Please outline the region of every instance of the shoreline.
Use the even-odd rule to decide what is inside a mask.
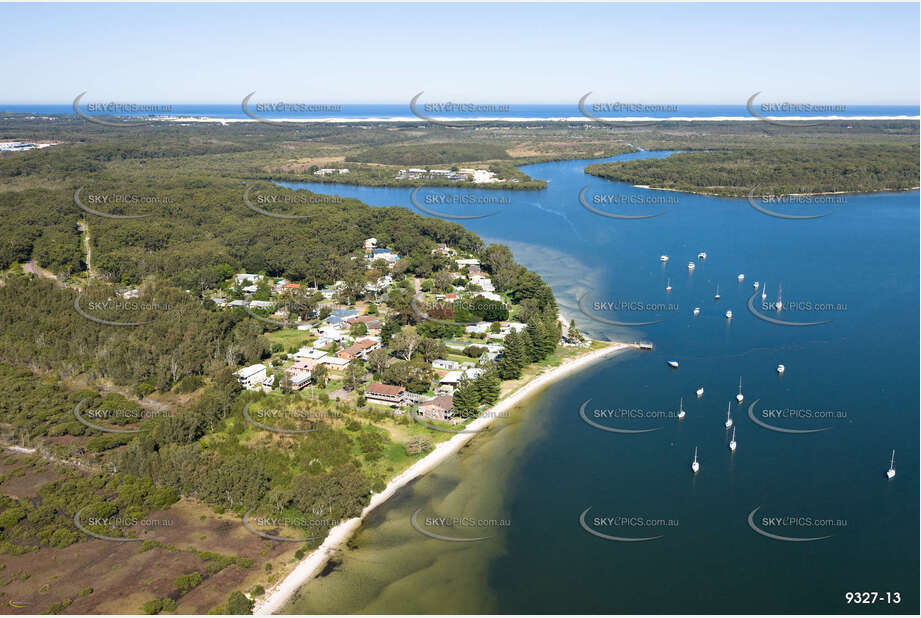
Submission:
[[[448,440],[437,444],[431,452],[391,479],[382,492],[374,494],[359,516],[342,522],[330,529],[328,535],[320,545],[297,564],[295,568],[257,600],[253,609],[253,615],[270,615],[280,610],[305,585],[323,569],[333,552],[348,541],[369,513],[385,502],[404,486],[433,469],[444,460],[457,452],[482,429],[486,428],[491,422],[522,401],[547,386],[606,357],[634,348],[632,344],[612,342],[603,348],[569,359],[564,359],[560,365],[544,371],[497,403],[466,427],[473,432],[456,434]]]

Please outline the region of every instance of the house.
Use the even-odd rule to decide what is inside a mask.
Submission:
[[[471,275],[469,278],[470,283],[479,286],[483,291],[488,292],[494,292],[495,290],[490,278],[482,275]]]
[[[265,309],[270,307],[274,305],[275,303],[271,301],[251,300],[248,305],[252,308]]]
[[[293,354],[293,358],[300,360],[307,359],[316,360],[326,355],[324,351],[305,346],[300,348],[297,352]]]
[[[479,266],[480,262],[479,259],[471,258],[467,258],[463,259],[459,259],[455,261],[460,267],[475,265]]]
[[[453,396],[449,395],[440,395],[421,403],[418,410],[420,415],[424,418],[442,422],[450,420],[454,415],[454,407]]]
[[[253,285],[249,285],[242,288],[243,291],[250,294],[254,293],[258,291],[258,286],[254,284]]]
[[[502,302],[502,297],[498,294],[492,291],[483,291],[478,293],[478,296],[482,296],[484,298],[488,300],[497,301]],[[490,284],[491,286],[491,281]]]
[[[366,254],[371,254],[373,249],[375,248],[378,242],[376,238],[372,237],[367,239],[363,243],[363,248]]]
[[[324,338],[334,341],[340,341],[347,335],[343,330],[336,326],[327,325],[318,329],[319,334]],[[313,347],[317,347],[315,343]]]
[[[223,307],[227,305],[227,300],[224,298],[212,298],[212,301],[219,307]]]
[[[339,310],[331,312],[325,321],[329,324],[338,324],[346,321],[351,318],[358,316],[358,310]]]
[[[255,364],[241,369],[234,373],[241,385],[248,390],[257,390],[261,387],[263,382],[266,378],[266,366],[262,364]]]
[[[377,383],[370,383],[365,390],[365,396],[367,400],[376,403],[382,403],[386,405],[402,405],[405,392],[405,388],[400,386],[388,385]]]
[[[305,360],[296,361],[290,368],[285,369],[285,374],[289,375],[293,375],[304,372],[312,372],[319,363],[319,359],[309,359]]]
[[[310,372],[300,372],[289,377],[288,382],[289,385],[292,390],[301,390],[310,384],[312,377]]]
[[[248,282],[249,283],[256,283],[264,279],[264,275],[245,273],[239,273],[234,276],[236,285],[241,286]]]
[[[369,333],[379,333],[383,326],[383,324],[377,317],[367,316],[362,316],[348,319],[346,321],[350,326],[359,323],[364,323]]]
[[[275,379],[275,375],[268,375],[262,382],[262,388],[264,392],[269,392],[274,389]]]
[[[468,275],[471,277],[478,276],[482,275],[482,271],[483,272],[478,264],[473,264],[468,267]]]
[[[439,384],[443,386],[456,386],[460,381],[463,375],[461,371],[450,371],[439,380]]]
[[[330,371],[334,371],[339,372],[343,371],[350,362],[350,360],[338,357],[339,356],[330,356],[328,355],[321,358],[318,362],[328,367]]]
[[[315,349],[320,349],[325,348],[332,344],[334,340],[332,338],[321,336],[311,345]]]
[[[455,361],[439,359],[435,359],[432,363],[433,368],[437,369],[450,370],[456,370],[460,368],[460,364]]]
[[[479,322],[476,324],[465,327],[465,332],[470,333],[487,333],[491,325],[491,322]]]
[[[227,304],[227,306],[232,307],[243,307],[247,306],[247,302],[242,300],[234,300]]]
[[[368,256],[368,260],[373,261],[379,259],[383,259],[391,265],[400,259],[400,256],[388,248],[374,248]]]
[[[346,359],[350,361],[360,358],[365,361],[369,352],[380,347],[380,342],[372,339],[365,339],[355,343],[352,345],[339,351],[337,354],[338,358]]]
[[[449,248],[445,243],[440,243],[430,252],[434,255],[449,256],[455,254],[454,250]]]

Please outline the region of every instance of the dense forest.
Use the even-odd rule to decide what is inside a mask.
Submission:
[[[774,195],[833,192],[866,192],[909,189],[918,187],[919,170],[917,145],[836,145],[831,147],[765,148],[730,149],[713,152],[681,152],[666,158],[594,164],[587,166],[586,172],[609,180],[669,189],[731,197],[744,196],[757,187],[757,195]]]

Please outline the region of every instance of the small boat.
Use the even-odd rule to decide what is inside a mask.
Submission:
[[[895,452],[893,449],[891,457],[890,466],[887,471],[886,475],[888,479],[892,479],[896,475],[896,471],[894,467],[894,456]]]
[[[785,366],[783,364],[779,364],[777,367],[777,373],[781,375],[783,374],[785,370]]]
[[[659,259],[659,261],[664,263],[669,261],[669,256],[665,255],[661,255]]]
[[[716,289],[716,290],[714,298],[718,300],[720,297],[718,283]]]
[[[742,379],[740,375],[739,386],[739,391],[736,397],[737,402],[740,404],[743,402],[744,397],[742,393]]]
[[[674,360],[668,360],[667,363],[671,368],[678,369],[679,365],[678,361]]]
[[[703,387],[699,387],[696,392],[696,394],[698,398],[702,397],[704,393],[704,389]]]
[[[762,301],[766,299],[766,284],[762,287],[762,291],[761,295]]]
[[[672,286],[670,284],[670,277],[667,282],[666,291],[666,292],[670,292],[672,290]]]
[[[725,313],[726,320],[727,319],[732,319],[733,315],[732,311],[731,310],[727,310]]]
[[[700,313],[700,309],[699,307],[695,307],[693,311],[693,314],[695,317],[699,315]]]
[[[740,273],[737,277],[738,281],[740,282],[744,280],[744,274]]]
[[[686,413],[683,409],[683,398],[681,398],[678,412],[677,417],[679,420],[684,418]]]
[[[731,418],[731,401],[730,403],[727,410],[727,419],[724,424],[724,426],[728,429],[733,426],[733,422]]]
[[[735,439],[735,427],[733,427],[732,435],[731,439],[729,443],[729,447],[730,451],[734,452],[736,450],[737,444],[736,440]]]
[[[754,282],[753,283],[753,288],[757,290],[759,287],[759,283],[760,282],[756,281]]]
[[[699,260],[703,260],[707,259],[707,253],[705,252],[699,252],[698,256],[697,256]]]
[[[694,270],[696,266],[694,262],[689,262],[688,264],[688,268],[691,272],[692,271]]]
[[[700,465],[698,461],[698,449],[699,448],[695,447],[695,451],[694,458],[693,462],[691,466],[692,472],[696,474],[699,470],[700,469]]]
[[[778,312],[782,309],[782,286],[779,286],[778,298],[776,302],[775,303],[775,307]]]

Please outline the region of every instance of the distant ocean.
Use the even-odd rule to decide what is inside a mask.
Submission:
[[[268,120],[331,121],[422,121],[411,109],[409,103],[389,104],[317,104],[322,110],[304,109],[304,104],[285,102],[289,109],[282,111],[257,107],[259,103],[251,102],[248,107],[252,113]],[[482,112],[468,108],[441,109],[422,102],[417,103],[417,110],[426,117],[441,120],[501,120],[518,121],[559,119],[588,120],[575,101],[571,104],[532,104],[490,105]],[[692,105],[670,104],[652,105],[639,109],[619,109],[594,107],[601,104],[588,101],[585,106],[589,113],[600,118],[639,121],[647,118],[666,119],[754,119],[746,105]],[[91,117],[114,116],[138,117],[252,120],[243,110],[241,104],[194,104],[140,103],[135,107],[143,107],[142,111],[120,108],[116,112],[90,111],[86,103],[106,103],[84,99],[79,109]],[[902,105],[843,105],[832,111],[775,110],[763,111],[759,101],[754,110],[764,116],[790,118],[919,118],[921,111],[918,106]],[[74,115],[72,103],[58,104],[0,104],[0,112],[45,115]]]

